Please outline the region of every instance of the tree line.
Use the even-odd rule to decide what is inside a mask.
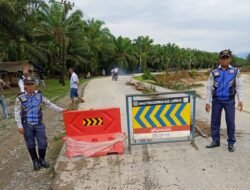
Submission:
[[[120,36],[116,37],[110,32],[103,21],[94,19],[86,19],[82,11],[73,9],[69,4],[62,4],[52,0],[48,3],[44,1],[34,0],[0,0],[0,61],[12,61],[29,60],[44,67],[48,75],[53,76],[59,76],[64,68],[63,61],[63,56],[65,59],[65,68],[73,67],[80,73],[90,72],[93,74],[99,74],[104,68],[108,73],[112,67],[117,66],[125,72],[141,72],[146,70],[163,71],[190,69],[195,69],[212,68],[217,64],[218,52],[208,52],[195,49],[186,48],[182,48],[174,43],[158,44],[154,44],[154,40],[147,36],[139,36],[135,39]],[[238,66],[244,66],[250,64],[250,59],[244,59],[234,56],[233,61]]]

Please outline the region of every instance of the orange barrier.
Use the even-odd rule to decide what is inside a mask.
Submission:
[[[108,109],[93,110],[83,111],[68,111],[64,112],[64,120],[66,131],[67,138],[68,137],[78,141],[80,145],[82,143],[80,142],[93,143],[93,146],[96,146],[96,144],[105,142],[110,141],[110,142],[115,140],[117,135],[122,133],[121,127],[120,112],[120,108],[110,108]],[[101,156],[111,154],[123,154],[123,145],[121,140],[105,148],[94,153],[92,156]],[[69,157],[76,155],[76,151],[80,154],[85,151],[82,148],[81,151],[74,150],[74,146],[68,145],[66,141],[67,148],[66,155]]]

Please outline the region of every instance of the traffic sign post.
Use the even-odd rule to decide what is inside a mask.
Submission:
[[[126,98],[127,123],[128,129],[128,146],[129,152],[131,149],[131,145],[149,144],[156,143],[173,142],[188,141],[192,141],[194,144],[195,134],[195,115],[196,93],[195,91],[188,91],[184,92],[180,92],[160,93],[145,95],[146,94],[134,95],[127,95]]]

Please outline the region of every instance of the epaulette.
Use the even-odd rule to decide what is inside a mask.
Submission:
[[[238,68],[234,67],[234,70],[236,71],[240,70]]]
[[[35,91],[37,93],[41,93],[41,94],[43,93],[39,90]]]
[[[25,94],[25,92],[21,92],[19,93],[18,93],[16,97],[18,97],[23,94]]]
[[[210,71],[213,72],[214,72],[218,70],[218,66],[217,68],[214,68]]]

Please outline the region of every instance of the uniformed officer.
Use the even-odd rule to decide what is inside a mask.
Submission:
[[[211,109],[210,104],[212,102],[211,127],[212,143],[206,146],[206,148],[212,148],[220,146],[220,133],[221,119],[221,115],[223,108],[225,111],[225,116],[227,128],[228,144],[228,149],[230,153],[235,151],[234,145],[236,141],[235,136],[235,96],[237,93],[238,104],[238,108],[241,112],[243,108],[242,98],[243,94],[242,87],[242,82],[239,69],[231,66],[230,63],[232,59],[232,54],[230,50],[224,50],[219,53],[219,62],[220,64],[218,68],[212,70],[209,77],[208,81],[207,90],[207,100],[205,109],[208,113]]]
[[[52,103],[45,97],[43,95],[40,91],[35,90],[36,85],[35,79],[31,77],[26,77],[24,80],[25,91],[17,96],[15,106],[15,120],[18,126],[19,133],[24,135],[25,142],[30,155],[33,162],[33,166],[35,171],[41,169],[41,167],[48,168],[49,164],[45,159],[47,145],[47,141],[44,124],[42,122],[43,113],[42,106],[43,105],[54,110],[61,113],[64,109],[59,107]],[[38,156],[36,149],[36,142],[38,146]],[[39,159],[38,157],[39,154]]]

